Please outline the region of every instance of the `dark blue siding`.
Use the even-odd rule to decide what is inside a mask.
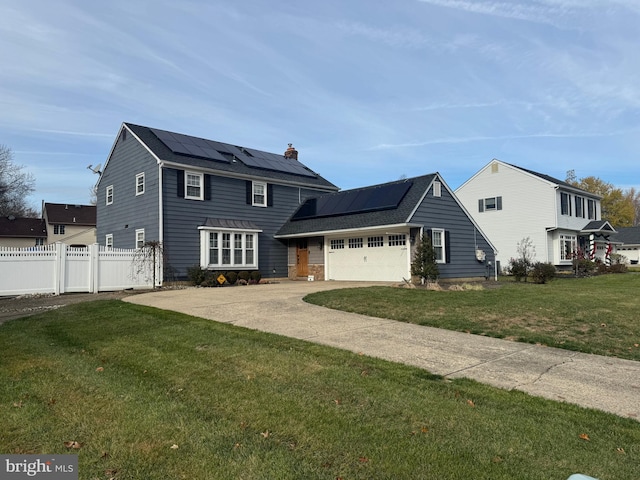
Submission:
[[[111,156],[100,179],[97,191],[97,240],[100,245],[104,245],[106,234],[113,234],[115,248],[135,248],[135,229],[145,229],[145,241],[159,240],[158,189],[158,166],[156,161],[148,151],[131,135],[127,133],[123,140],[122,134],[118,139]],[[136,196],[136,175],[143,172],[145,176],[145,190],[144,194]],[[114,190],[113,204],[106,206],[106,187],[113,184]]]
[[[287,277],[287,243],[272,238],[278,229],[283,225],[299,205],[299,200],[319,193],[314,190],[284,185],[274,184],[268,189],[272,195],[272,206],[258,207],[247,204],[246,187],[246,180],[216,176],[210,176],[210,200],[188,200],[178,195],[179,176],[183,175],[183,170],[165,168],[163,172],[164,238],[165,255],[172,271],[179,278],[185,277],[187,268],[200,263],[200,234],[198,227],[203,225],[207,218],[213,218],[251,221],[263,231],[259,234],[258,245],[259,269],[264,277]]]
[[[424,225],[425,233],[427,229],[440,228],[448,232],[448,250],[450,255],[447,264],[439,264],[440,277],[444,279],[452,278],[482,277],[487,275],[492,276],[495,260],[493,251],[488,242],[456,201],[452,194],[443,183],[441,197],[434,197],[431,188],[409,222]],[[476,248],[484,250],[486,257],[485,264],[476,260],[475,252]],[[491,262],[490,268],[486,262]]]

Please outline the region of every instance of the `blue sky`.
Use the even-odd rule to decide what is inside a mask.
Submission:
[[[305,2],[297,1],[111,0],[107,2],[24,0],[0,3],[0,143],[12,148],[15,160],[36,176],[36,191],[29,201],[39,210],[40,202],[89,203],[90,189],[98,178],[85,167],[105,162],[122,121],[130,122],[278,153],[293,142],[301,161],[344,190],[438,171],[454,189],[494,158],[564,179],[567,171],[574,168],[578,177],[597,176],[621,188],[640,187],[640,54],[640,0],[561,0],[493,1],[449,0],[339,1]]]

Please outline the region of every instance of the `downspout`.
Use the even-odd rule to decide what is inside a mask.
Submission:
[[[163,218],[163,187],[162,189],[163,181],[163,167],[160,162],[158,165],[159,168],[158,173],[158,196],[159,194],[158,203],[158,229],[159,227],[158,236],[158,240],[164,251]],[[164,277],[163,267],[164,263],[164,258],[160,261],[159,272],[158,278],[161,286],[163,281]]]

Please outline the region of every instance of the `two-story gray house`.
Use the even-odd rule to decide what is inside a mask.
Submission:
[[[165,257],[164,278],[185,278],[189,267],[197,265],[214,270],[259,270],[264,277],[287,277],[287,243],[273,237],[298,207],[309,197],[339,190],[336,186],[298,161],[297,152],[291,146],[281,155],[123,122],[99,179],[97,189],[97,242],[109,248],[136,248],[148,241],[162,242]]]

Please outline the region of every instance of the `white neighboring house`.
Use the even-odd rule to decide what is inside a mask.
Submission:
[[[599,258],[607,262],[613,246],[609,238],[615,231],[608,222],[601,219],[601,197],[549,176],[494,159],[454,191],[457,197],[498,250],[496,258],[500,268],[508,267],[510,258],[518,258],[517,244],[529,236],[535,248],[535,261],[548,262],[560,267],[572,265],[572,254],[581,250],[591,259]]]
[[[635,226],[633,227],[619,228],[617,234],[612,238],[617,242],[616,247],[616,253],[624,256],[626,262],[632,265],[638,265],[640,262],[640,226]]]

